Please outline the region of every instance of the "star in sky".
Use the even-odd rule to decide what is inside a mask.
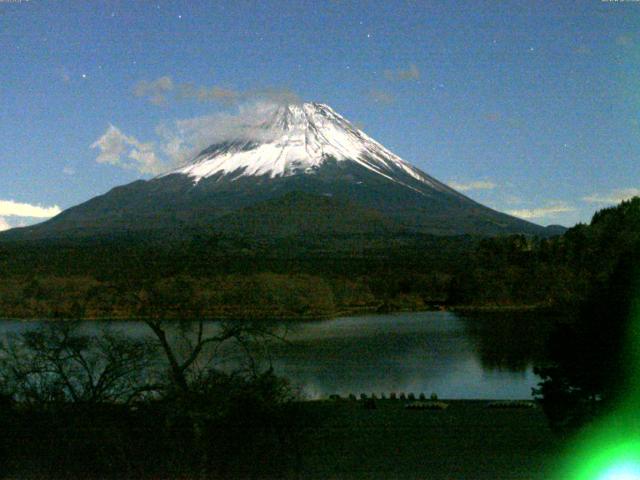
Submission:
[[[255,91],[286,86],[303,98],[322,101],[354,121],[364,121],[369,132],[403,158],[439,178],[469,179],[492,174],[497,184],[513,181],[525,201],[543,203],[547,197],[575,203],[577,211],[539,220],[543,224],[588,221],[598,205],[586,204],[580,199],[634,186],[639,180],[636,160],[640,153],[640,116],[629,72],[637,71],[638,59],[630,51],[639,41],[621,10],[604,21],[593,2],[551,3],[543,14],[531,16],[514,9],[462,0],[468,8],[449,10],[378,0],[319,4],[315,16],[305,8],[284,10],[280,2],[213,2],[186,0],[155,0],[142,7],[135,0],[103,2],[60,2],[52,15],[49,9],[19,8],[1,28],[9,41],[0,60],[3,69],[11,72],[0,88],[5,138],[0,144],[3,170],[23,172],[24,177],[0,175],[0,198],[68,207],[140,177],[139,172],[96,163],[94,152],[88,147],[111,122],[142,142],[157,142],[157,124],[208,115],[236,114],[238,103],[175,101],[168,110],[132,98],[132,88],[139,82],[172,76],[197,85],[225,85],[230,89]],[[77,165],[75,189],[68,189],[68,177],[50,178],[39,165],[52,165],[52,145],[58,159]],[[504,210],[500,187],[474,193],[474,199]],[[502,111],[502,122],[486,122],[486,112]],[[75,103],[79,112],[62,122],[56,121]],[[76,82],[87,87],[82,93],[63,86]],[[554,53],[546,63],[531,61],[548,52]],[[578,179],[570,185],[555,180],[573,175]],[[25,108],[35,116],[27,126],[23,120]],[[155,8],[158,15],[149,23],[147,13]],[[337,83],[334,70],[341,69],[344,77]],[[48,75],[60,82],[53,89]],[[37,25],[27,33],[21,25]],[[464,36],[457,33],[460,25],[465,25]],[[557,124],[565,125],[561,132],[551,126]],[[334,27],[327,39],[327,25]],[[606,168],[610,175],[596,175]]]

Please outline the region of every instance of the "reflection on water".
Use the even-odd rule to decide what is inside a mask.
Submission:
[[[295,381],[309,397],[325,396],[334,393],[343,394],[406,392],[430,394],[434,392],[443,398],[531,398],[531,388],[537,385],[538,379],[532,372],[532,361],[542,358],[546,321],[532,316],[529,323],[518,317],[483,317],[462,319],[454,314],[445,312],[425,312],[336,319],[322,322],[299,324],[293,328],[288,337],[290,342],[275,349],[273,362],[276,371]]]
[[[286,332],[287,343],[273,344],[269,359],[277,373],[290,379],[307,397],[314,398],[335,394],[364,393],[388,394],[394,392],[437,394],[442,398],[526,399],[531,397],[531,389],[539,381],[532,371],[532,361],[542,358],[544,341],[549,322],[531,315],[488,315],[463,318],[447,312],[422,312],[342,318],[325,321],[281,324],[281,332]],[[110,325],[131,335],[148,335],[147,325],[135,322],[114,322]],[[5,321],[0,324],[0,333],[17,332],[33,326],[38,323]],[[86,322],[86,329],[99,331],[99,325]],[[208,328],[217,328],[212,321]]]
[[[497,313],[490,313],[476,314],[462,317],[467,335],[473,342],[475,350],[483,367],[488,370],[503,370],[517,372],[524,372],[531,368],[532,364],[542,362],[545,358],[545,343],[554,324],[554,317],[542,316],[536,312],[519,312]]]

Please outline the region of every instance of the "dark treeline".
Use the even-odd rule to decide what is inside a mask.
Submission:
[[[201,321],[169,325],[157,319],[148,319],[150,337],[135,339],[108,329],[93,335],[84,334],[80,323],[66,321],[43,324],[39,328],[3,339],[0,350],[0,476],[14,478],[266,478],[295,477],[305,439],[318,423],[308,413],[302,414],[299,403],[286,382],[255,361],[253,352],[275,338],[273,333],[246,323],[224,324],[215,331],[207,330]],[[234,367],[221,370],[217,366],[227,355],[220,353],[223,346],[233,351]]]
[[[560,236],[547,239],[515,236],[482,240],[474,250],[467,270],[453,273],[449,302],[460,305],[536,305],[548,308],[555,324],[549,332],[544,358],[535,359],[535,369],[542,381],[535,394],[540,399],[552,427],[562,433],[573,432],[594,420],[622,406],[627,409],[637,404],[637,396],[638,328],[638,297],[640,282],[640,198],[636,197],[617,206],[601,210],[594,215],[589,225],[578,224]],[[517,327],[514,336],[525,334],[530,325]]]
[[[151,296],[165,307],[167,316],[202,315],[211,318],[323,317],[343,312],[372,311],[379,309],[423,309],[434,303],[445,303],[448,294],[451,268],[461,262],[476,240],[468,237],[444,238],[429,236],[377,237],[246,239],[199,234],[194,237],[165,239],[151,234],[144,238],[137,235],[110,239],[93,239],[10,244],[0,244],[0,317],[94,318],[101,317],[124,318],[139,316],[137,296]]]
[[[640,275],[640,198],[635,198],[618,206],[603,210],[595,214],[590,226],[579,226],[569,231],[562,240],[566,245],[565,262],[581,279],[579,301],[566,311],[562,322],[557,325],[548,342],[548,359],[537,364],[536,371],[543,379],[537,392],[552,427],[561,432],[572,432],[597,418],[622,408],[633,418],[637,418],[638,363],[638,299]]]
[[[329,237],[231,237],[203,231],[185,232],[168,237],[158,232],[108,238],[11,243],[0,243],[0,316],[11,317],[125,318],[141,315],[136,297],[150,296],[165,307],[168,316],[201,315],[212,318],[320,317],[360,311],[384,311],[404,309],[424,309],[434,306],[577,308],[596,284],[606,282],[622,252],[626,252],[638,237],[638,198],[621,205],[595,213],[591,225],[578,225],[557,237],[541,238],[519,235],[489,238],[432,236],[411,234],[390,237],[382,235]]]
[[[547,357],[544,361],[538,362],[535,371],[543,379],[537,392],[553,428],[561,432],[571,432],[599,417],[621,407],[627,410],[633,407],[633,416],[637,418],[638,362],[638,292],[640,268],[640,241],[630,252],[621,257],[607,279],[594,285],[586,299],[562,322],[558,324],[548,340]]]
[[[617,206],[601,210],[595,214],[589,225],[579,224],[560,236],[544,239],[521,236],[514,236],[482,240],[471,256],[471,264],[467,271],[455,274],[451,301],[455,304],[538,304],[575,310],[590,294],[593,290],[607,283],[618,262],[631,252],[640,239],[640,198],[636,197]]]

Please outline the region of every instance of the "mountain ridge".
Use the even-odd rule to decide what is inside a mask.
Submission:
[[[291,226],[273,229],[295,235],[296,231],[308,230],[296,216],[295,208],[310,221],[319,221],[327,223],[315,229],[326,234],[365,233],[371,230],[364,222],[355,221],[348,209],[355,209],[387,226],[389,233],[404,231],[442,235],[476,234],[487,235],[518,233],[547,236],[546,228],[488,208],[467,197],[405,161],[368,136],[326,105],[317,103],[270,106],[250,124],[243,125],[231,136],[202,150],[189,164],[148,180],[140,180],[119,187],[72,208],[42,224],[6,232],[1,238],[51,238],[73,235],[86,236],[133,230],[153,230],[209,227],[229,232],[229,225],[237,225],[236,233],[244,233],[241,218],[252,207],[275,225],[279,216]],[[310,215],[309,204],[323,205],[316,197],[330,197],[335,211],[333,215]],[[287,211],[278,204],[277,199],[295,192],[307,194]],[[265,206],[274,201],[279,213],[269,213]],[[255,226],[259,219],[254,212],[251,223]],[[258,228],[266,235],[268,229]],[[351,217],[353,222],[341,221]]]

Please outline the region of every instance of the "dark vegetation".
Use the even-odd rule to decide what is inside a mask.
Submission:
[[[172,232],[139,232],[106,237],[10,242],[0,242],[0,317],[129,318],[143,315],[135,298],[145,295],[160,304],[168,317],[201,316],[212,318],[322,317],[361,311],[419,310],[436,306],[509,308],[526,306],[546,309],[576,308],[597,285],[606,284],[620,257],[637,241],[639,198],[596,213],[590,225],[579,225],[556,237],[542,238],[520,235],[486,238],[467,236],[449,237],[404,233],[331,236],[312,233],[274,237],[266,235],[236,236],[201,230]]]
[[[573,432],[601,416],[610,413],[624,403],[631,406],[638,400],[625,397],[637,393],[638,331],[638,300],[640,273],[640,198],[635,198],[616,207],[600,211],[594,217],[591,225],[569,232],[581,247],[574,261],[587,282],[588,292],[575,308],[568,310],[564,318],[550,337],[547,362],[540,362],[536,370],[543,380],[537,392],[553,428],[562,433]]]
[[[459,308],[543,308],[560,314],[545,357],[535,359],[543,382],[538,393],[552,427],[561,431],[574,429],[611,408],[629,387],[627,334],[640,248],[640,198],[597,212],[590,225],[578,225],[562,235],[544,239],[520,235],[491,238],[402,235],[265,237],[245,238],[195,231],[168,237],[157,234],[0,244],[0,315],[9,317],[140,318],[147,322],[156,340],[153,351],[164,367],[152,376],[136,377],[142,371],[156,371],[149,363],[148,346],[106,335],[99,341],[80,340],[69,348],[88,352],[70,374],[56,363],[61,359],[44,359],[54,365],[38,371],[44,360],[33,352],[50,351],[46,345],[65,338],[25,337],[4,352],[7,365],[35,365],[40,381],[26,383],[23,368],[3,368],[6,395],[0,420],[15,437],[3,439],[0,452],[16,444],[25,445],[6,467],[20,470],[33,462],[35,474],[57,471],[79,472],[93,451],[96,464],[105,474],[208,471],[223,476],[244,476],[271,471],[279,475],[298,468],[301,458],[297,449],[313,410],[291,401],[281,381],[268,372],[248,368],[233,376],[198,366],[204,346],[232,341],[244,346],[264,337],[265,319],[272,317],[315,317],[362,310],[422,309],[441,305]],[[167,325],[186,318],[243,318],[243,323],[226,323],[228,335],[211,338],[196,331],[196,340],[178,355],[163,339]],[[107,378],[121,394],[116,399],[106,396],[99,374],[84,378],[87,367],[104,369],[105,361],[111,366]],[[81,376],[69,384],[63,377],[71,375]],[[507,351],[505,362],[518,363]],[[247,463],[248,451],[259,461]],[[491,345],[485,345],[487,358],[492,357]]]
[[[271,332],[245,324],[224,324],[214,332],[205,332],[201,321],[169,326],[156,318],[148,322],[152,335],[137,340],[108,330],[96,336],[84,334],[79,322],[53,322],[4,340],[0,352],[0,428],[2,432],[0,448],[0,477],[27,478],[231,478],[281,477],[296,470],[306,437],[316,426],[312,415],[303,414],[286,382],[253,361],[251,351],[271,337]],[[237,367],[226,373],[216,367],[225,346],[236,352]]]
[[[513,372],[527,372],[532,364],[539,365],[547,359],[547,341],[555,326],[564,320],[564,314],[546,311],[542,312],[534,309],[524,310],[477,311],[461,312],[459,316],[464,321],[466,334],[473,341],[476,354],[484,369],[493,370],[505,370]]]
[[[624,405],[629,406],[638,401],[630,396],[637,393],[638,291],[638,282],[640,270],[640,258],[638,254],[639,245],[621,259],[617,267],[606,282],[594,286],[592,292],[568,321],[559,325],[549,340],[549,359],[535,370],[544,379],[537,392],[541,399],[552,426],[559,432],[572,432],[599,417],[607,414]]]
[[[262,344],[271,332],[231,323],[216,331],[199,334],[200,323],[185,323],[170,331],[166,324],[153,319],[149,326],[160,330],[149,339],[132,339],[108,330],[95,337],[84,335],[79,322],[50,322],[35,330],[6,340],[0,354],[1,361],[0,460],[2,478],[150,478],[423,478],[441,479],[456,478],[548,478],[558,444],[551,437],[540,408],[517,408],[514,402],[505,406],[486,401],[437,401],[419,397],[421,403],[435,408],[406,408],[417,404],[414,394],[393,396],[389,400],[370,397],[313,402],[297,402],[283,380],[274,376],[269,369],[256,369],[248,354],[231,374],[211,368],[210,359],[221,360],[217,348],[229,341],[236,345]],[[163,344],[163,335],[173,338],[168,348]]]
[[[358,311],[375,311],[379,309],[424,309],[447,300],[452,265],[466,262],[464,254],[476,241],[469,237],[444,239],[432,236],[410,235],[396,237],[376,236],[336,237],[316,236],[279,238],[263,237],[249,238],[200,233],[181,236],[173,238],[151,233],[143,235],[133,234],[123,237],[10,243],[0,243],[0,316],[22,318],[46,317],[51,318],[128,318],[141,316],[136,299],[140,295],[154,298],[169,317],[200,315],[210,318],[249,318],[320,317]]]

